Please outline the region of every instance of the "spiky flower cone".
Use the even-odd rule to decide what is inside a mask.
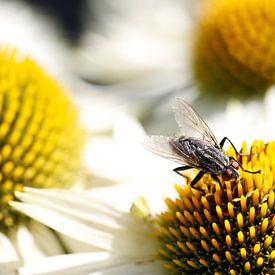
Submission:
[[[239,169],[240,176],[237,181],[221,181],[221,186],[207,175],[195,186],[204,190],[203,192],[192,189],[188,183],[185,187],[175,186],[180,197],[175,200],[165,199],[169,210],[159,216],[158,222],[160,226],[160,238],[162,245],[160,253],[166,267],[176,274],[275,274],[275,210],[274,206],[275,198],[274,194],[275,158],[275,141],[265,144],[261,141],[255,141],[250,151],[251,155],[240,157],[236,156],[245,168],[254,171],[262,168],[262,173],[256,174],[247,173]],[[243,154],[248,151],[245,142],[242,149]],[[229,150],[228,155],[234,156],[234,150]]]
[[[275,35],[274,31],[275,13],[275,2],[271,0],[244,0],[240,1],[236,0],[208,0],[205,7],[202,10],[202,15],[199,22],[198,31],[194,47],[193,65],[195,78],[201,90],[210,93],[218,94],[223,93],[229,95],[246,97],[252,95],[258,95],[263,94],[269,86],[275,83]]]
[[[8,203],[14,199],[14,191],[22,190],[23,186],[41,187],[59,187],[68,185],[73,183],[75,171],[79,161],[81,143],[83,135],[77,124],[77,112],[64,90],[32,60],[23,56],[14,50],[0,49],[0,230],[4,230],[14,225],[19,218],[11,209]]]

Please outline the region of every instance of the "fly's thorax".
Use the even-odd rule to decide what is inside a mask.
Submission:
[[[230,164],[229,158],[225,154],[219,147],[200,139],[190,138],[186,138],[182,137],[173,141],[171,144],[177,153],[182,155],[184,159],[188,158],[190,165],[195,164],[192,166],[197,167],[206,172],[211,173],[218,175],[222,174]]]
[[[198,149],[196,153],[201,162],[201,166],[203,170],[213,173],[217,175],[221,174],[227,169],[225,168],[229,166],[229,159],[221,149],[214,146],[206,145],[202,146],[204,147],[198,148]]]

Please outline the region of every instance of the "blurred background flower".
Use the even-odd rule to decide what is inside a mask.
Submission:
[[[1,104],[0,143],[0,153],[1,159],[0,176],[0,231],[8,236],[9,240],[2,234],[3,245],[0,249],[5,258],[2,262],[4,266],[9,266],[10,261],[9,256],[17,264],[21,261],[26,259],[26,255],[35,255],[34,250],[40,255],[44,253],[48,255],[65,252],[62,245],[58,240],[58,236],[50,230],[33,222],[16,212],[9,206],[9,202],[15,199],[14,195],[16,191],[23,190],[24,185],[38,188],[61,187],[65,188],[74,184],[79,180],[79,172],[82,144],[84,140],[84,132],[79,125],[77,110],[72,101],[69,94],[52,78],[48,75],[32,60],[24,56],[21,52],[9,47],[2,47],[0,51],[0,100]],[[14,254],[6,255],[4,251],[11,241],[13,245]],[[41,240],[45,237],[49,239],[48,243]],[[31,243],[37,241],[37,247]]]

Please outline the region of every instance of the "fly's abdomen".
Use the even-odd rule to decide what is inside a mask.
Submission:
[[[201,169],[207,172],[209,172],[217,175],[221,174],[225,171],[227,166],[229,165],[229,161],[228,157],[224,154],[224,152],[213,146],[205,146],[198,149],[196,153],[197,156],[200,160],[201,165]]]
[[[196,167],[208,173],[212,173],[218,175],[223,173],[229,164],[229,160],[227,156],[218,148],[209,144],[203,140],[196,139],[192,138],[182,138],[172,141],[171,145],[176,153],[182,157],[184,161],[188,163],[188,165]]]

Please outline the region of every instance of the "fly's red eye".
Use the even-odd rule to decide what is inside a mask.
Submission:
[[[239,165],[237,161],[232,161],[231,166],[236,169],[240,168],[239,167]]]
[[[226,169],[226,170],[222,175],[222,177],[224,181],[228,181],[228,180],[232,179],[232,170],[228,169]]]

